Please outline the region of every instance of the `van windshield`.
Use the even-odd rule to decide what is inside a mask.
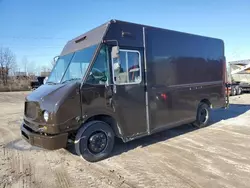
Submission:
[[[59,57],[48,79],[46,83],[64,83],[68,81],[75,80],[81,80],[86,72],[92,58],[97,47],[97,45],[94,45],[89,47],[69,54]]]

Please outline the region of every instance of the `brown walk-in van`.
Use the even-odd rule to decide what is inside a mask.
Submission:
[[[225,74],[226,68],[224,52],[224,45],[223,40],[196,35],[116,20],[112,20],[68,42],[57,59],[54,67],[45,83],[26,97],[25,102],[24,118],[21,127],[22,137],[32,145],[52,150],[66,147],[68,143],[74,144],[77,153],[88,161],[93,162],[101,160],[109,156],[113,148],[115,137],[121,138],[125,142],[184,124],[191,123],[199,128],[208,125],[210,114],[210,108],[225,108],[228,102],[225,93]]]

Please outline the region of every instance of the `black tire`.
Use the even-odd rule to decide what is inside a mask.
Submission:
[[[199,128],[202,128],[208,125],[209,124],[210,116],[210,109],[209,105],[208,105],[205,103],[200,103],[197,110],[196,121],[192,124],[195,126]],[[205,115],[203,114],[206,113]]]
[[[87,161],[92,162],[96,162],[104,159],[108,157],[111,153],[113,149],[114,143],[114,133],[112,129],[107,123],[100,121],[92,121],[87,123],[82,127],[78,130],[75,141],[75,149],[76,153]],[[98,143],[98,139],[101,139],[101,146],[96,147],[94,147],[96,139]],[[103,140],[106,140],[104,143]],[[105,144],[105,148],[103,145]],[[99,151],[100,148],[101,151]],[[104,147],[103,149],[102,146]],[[101,150],[100,147],[102,148]]]

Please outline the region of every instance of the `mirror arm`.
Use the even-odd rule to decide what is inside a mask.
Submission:
[[[118,40],[102,40],[102,43],[112,42],[116,42],[116,45],[119,46]]]
[[[53,59],[54,63],[56,60],[54,60],[60,56],[58,55],[54,57]]]

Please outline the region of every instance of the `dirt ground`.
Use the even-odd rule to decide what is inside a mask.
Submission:
[[[77,187],[120,187],[124,188],[129,187],[176,187],[180,188],[185,187],[208,187],[206,188],[226,187],[230,188],[235,187],[250,187],[250,94],[241,95],[241,96],[231,97],[231,107],[227,110],[220,109],[213,112],[211,125],[202,129],[195,129],[189,125],[186,125],[125,144],[118,142],[111,157],[98,163],[89,163],[83,160],[70,151],[63,149],[55,151],[48,151],[31,146],[21,139],[19,129],[22,120],[23,108],[23,99],[27,93],[21,92],[16,93],[0,93],[0,187],[44,187],[49,188],[54,187],[58,188]]]

